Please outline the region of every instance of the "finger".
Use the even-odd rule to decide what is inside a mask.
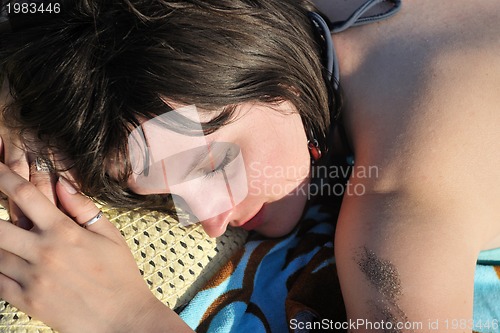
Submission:
[[[30,182],[54,204],[56,203],[56,195],[55,190],[56,176],[51,172],[52,168],[47,165],[51,161],[46,161],[40,158],[41,157],[36,157],[30,164]]]
[[[36,260],[35,253],[35,245],[37,241],[37,236],[35,233],[25,230],[3,220],[0,220],[0,249],[11,253],[30,262]],[[2,265],[0,263],[0,270]]]
[[[0,273],[8,277],[22,285],[24,284],[24,280],[28,275],[27,273],[29,265],[27,261],[16,255],[7,251],[0,249]]]
[[[72,166],[73,164],[69,159],[57,152],[52,152],[52,160],[57,164],[58,168],[57,175],[54,174],[54,192],[56,196],[56,200],[58,208],[67,215],[69,215],[65,209],[65,208],[60,205],[57,198],[57,194],[55,188],[59,177],[63,177],[67,180],[72,184],[77,184],[77,179],[76,172]],[[77,187],[77,191],[79,191],[79,187]]]
[[[58,199],[62,207],[79,225],[83,226],[91,221],[93,223],[87,227],[88,230],[103,235],[112,240],[122,240],[121,234],[107,218],[106,216],[102,215],[99,217],[100,213],[100,209],[88,198],[78,192],[72,184],[68,180],[63,177],[59,177],[56,188]]]
[[[12,171],[4,164],[0,162],[0,191],[9,197],[22,211],[39,229],[44,230],[49,229],[58,219],[59,221],[65,215],[59,211],[42,193],[37,190],[35,186]]]
[[[10,169],[29,181],[29,166],[27,153],[21,148],[22,144],[19,140],[13,136],[9,135],[4,142],[4,162]]]
[[[0,298],[5,300],[11,304],[16,307],[22,308],[26,308],[25,306],[25,302],[23,302],[23,293],[21,285],[15,281],[8,277],[0,273]]]
[[[20,148],[20,141],[13,136],[7,133],[4,142],[4,162],[10,169],[29,181],[29,167],[27,155],[24,150]],[[15,203],[9,200],[9,213],[13,223],[25,229],[31,228],[31,223]]]
[[[14,202],[9,199],[8,201],[9,203],[9,213],[11,220],[12,223],[17,226],[26,230],[30,230],[33,226],[32,222],[26,217],[22,211]]]

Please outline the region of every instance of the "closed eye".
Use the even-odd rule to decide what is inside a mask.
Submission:
[[[204,179],[210,179],[217,175],[219,173],[223,172],[228,164],[234,159],[232,149],[227,149],[224,156],[223,160],[216,166],[212,168],[209,172],[205,172]]]

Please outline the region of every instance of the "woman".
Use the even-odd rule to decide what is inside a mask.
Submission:
[[[218,236],[228,225],[243,226],[271,237],[287,234],[299,220],[308,195],[300,189],[309,185],[310,159],[321,165],[321,154],[335,150],[328,141],[328,73],[322,65],[320,39],[307,12],[313,8],[290,1],[197,2],[173,3],[158,1],[158,7],[145,14],[140,3],[131,3],[128,11],[82,4],[78,11],[96,19],[97,34],[82,34],[82,23],[74,17],[60,33],[59,42],[73,40],[74,49],[58,50],[48,37],[40,42],[66,61],[57,66],[43,63],[55,74],[45,97],[40,94],[41,76],[20,69],[29,57],[29,48],[5,56],[5,65],[20,111],[21,125],[36,133],[70,161],[91,155],[92,160],[72,165],[77,172],[75,182],[84,192],[125,205],[142,200],[149,206],[165,204],[154,194],[180,194],[196,215],[204,214],[201,223],[209,235]],[[500,5],[492,0],[476,1],[405,2],[400,14],[374,26],[364,26],[333,35],[345,103],[342,115],[357,169],[374,167],[379,171],[371,176],[353,172],[349,183],[363,190],[344,195],[335,238],[336,260],[349,319],[393,324],[378,331],[412,331],[395,325],[407,322],[422,323],[421,331],[432,331],[427,322],[471,318],[474,264],[480,250],[500,246],[499,173],[497,92],[500,83],[498,34]],[[188,330],[176,316],[152,298],[137,275],[119,273],[134,271],[131,258],[112,226],[98,212],[62,177],[55,188],[61,205],[79,224],[88,224],[88,231],[74,226],[34,188],[2,166],[1,188],[35,224],[33,231],[25,231],[8,224],[1,224],[2,264],[1,292],[3,297],[62,331],[78,331],[82,327],[98,332],[125,322],[127,329],[154,323],[147,331]],[[227,186],[220,205],[211,205],[186,183],[199,180],[203,173],[205,187]],[[156,47],[150,48],[148,63],[129,47],[142,44],[137,32],[148,27],[158,34]],[[73,123],[62,115],[52,123],[40,123],[43,102],[57,108],[70,108]],[[246,192],[234,196],[230,181],[239,175],[225,169],[233,162],[242,166],[230,169],[246,173]],[[358,7],[356,2],[328,2],[334,21]],[[117,309],[134,301],[143,305],[141,313],[123,314]],[[179,129],[179,115],[195,124],[187,134]],[[147,77],[156,84],[143,85],[142,70],[170,75]],[[153,139],[171,132],[171,144],[166,149]],[[182,169],[167,166],[188,150]],[[467,320],[466,327],[439,327],[439,331],[469,331],[473,328]],[[158,161],[167,160],[163,174],[157,172],[154,156],[160,150]],[[160,118],[165,107],[177,110],[172,118]],[[115,48],[100,48],[98,44],[86,44],[91,37]],[[71,123],[55,135],[56,121]],[[52,309],[38,307],[40,300],[51,300]],[[164,49],[170,50],[170,68],[163,61]],[[82,46],[98,46],[90,58]],[[161,29],[161,20],[167,20],[174,32]],[[138,292],[123,296],[121,285]],[[342,132],[338,127],[332,138],[338,143]],[[331,108],[339,107],[338,97],[330,99]],[[160,188],[154,187],[158,175],[164,176]],[[85,264],[75,267],[74,256],[80,257]],[[54,294],[67,294],[64,300],[52,300]],[[359,326],[355,331],[374,331],[371,327]],[[122,189],[153,197],[138,197]],[[77,90],[71,80],[88,89]],[[61,274],[70,262],[72,272]],[[58,286],[60,293],[53,293],[50,286]],[[131,61],[142,61],[140,66],[131,66]],[[132,20],[136,29],[125,29]],[[200,129],[206,136],[192,135]],[[114,26],[104,23],[114,17]],[[41,61],[31,65],[41,70]],[[149,119],[161,120],[163,127]],[[37,217],[42,208],[47,214]],[[261,28],[253,33],[250,26]]]

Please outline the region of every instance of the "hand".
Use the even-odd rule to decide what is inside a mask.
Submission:
[[[78,193],[63,177],[56,183],[56,193],[61,206],[72,218],[64,214],[32,184],[13,172],[5,165],[0,162],[0,191],[7,195],[33,223],[33,228],[28,231],[9,223],[0,222],[0,297],[22,310],[61,332],[128,332],[132,331],[163,332],[183,332],[192,331],[174,313],[155,298],[146,285],[126,244],[119,231],[104,216],[86,229],[79,226],[94,217],[100,211],[89,199]]]
[[[21,141],[18,135],[4,126],[3,121],[0,121],[0,135],[2,142],[4,157],[4,162],[10,169],[26,179],[31,181],[39,190],[47,196],[51,202],[56,203],[55,186],[56,177],[49,172],[38,170],[35,165],[35,156],[28,154]],[[8,208],[11,220],[15,224],[25,229],[30,229],[33,225],[16,204],[9,200]],[[12,102],[12,97],[10,94],[7,79],[5,79],[0,89],[0,107],[2,109]]]

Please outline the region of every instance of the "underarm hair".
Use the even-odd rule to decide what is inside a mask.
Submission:
[[[393,324],[391,330],[385,330],[386,333],[393,332],[398,333],[403,331],[395,329],[396,323],[407,322],[408,320],[407,316],[398,304],[398,300],[403,293],[400,276],[396,267],[390,260],[386,260],[378,257],[376,253],[366,247],[360,247],[356,252],[353,259],[369,283],[375,289],[378,299],[373,298],[367,299],[367,304],[371,310],[373,318],[378,321],[389,322]]]

